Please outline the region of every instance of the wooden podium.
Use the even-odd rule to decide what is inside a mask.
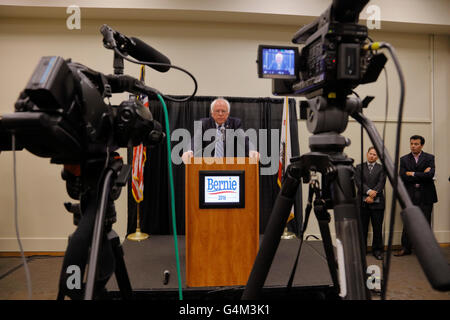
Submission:
[[[252,158],[227,158],[223,159],[211,158],[191,158],[191,163],[186,165],[186,187],[185,191],[186,207],[186,234],[185,238],[186,244],[186,286],[191,287],[220,286],[233,286],[246,284],[259,248],[259,173],[258,162]],[[200,191],[202,174],[211,171],[227,173],[223,171],[244,172],[245,208],[200,208]]]

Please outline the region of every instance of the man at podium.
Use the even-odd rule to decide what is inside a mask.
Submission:
[[[254,149],[256,149],[248,138],[249,137],[243,137],[241,130],[237,131],[235,130],[242,129],[242,123],[239,118],[231,117],[229,116],[231,107],[229,101],[221,97],[220,97],[211,102],[210,113],[210,117],[200,119],[201,123],[201,147],[195,145],[200,139],[196,139],[196,134],[200,134],[200,132],[195,132],[191,142],[191,147],[194,151],[190,150],[183,153],[182,159],[185,164],[190,162],[191,157],[218,157],[216,158],[242,156],[260,159],[259,158],[259,153]],[[227,150],[226,136],[227,137],[226,131],[231,129],[235,131],[237,135],[233,135],[234,139],[233,150]],[[206,131],[211,129],[214,129],[214,135],[209,139],[203,139]],[[243,149],[245,154],[239,155],[238,152],[238,145],[242,144],[242,140],[245,145],[240,147]]]

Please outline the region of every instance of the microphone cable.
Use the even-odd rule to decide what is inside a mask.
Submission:
[[[128,61],[137,64],[141,64],[149,66],[165,66],[179,70],[185,73],[193,80],[194,84],[194,89],[193,93],[189,96],[185,98],[181,99],[177,99],[170,96],[167,96],[161,93],[159,93],[161,96],[170,101],[177,102],[185,102],[189,100],[193,97],[194,97],[196,93],[198,88],[198,84],[196,78],[188,71],[180,67],[171,64],[155,62],[146,62],[132,59],[123,54],[116,46],[113,51],[119,55],[119,56]]]
[[[194,92],[189,96],[182,99],[177,99],[163,94],[159,92],[156,92],[158,98],[162,104],[165,117],[166,134],[168,158],[169,183],[171,200],[172,226],[173,230],[175,251],[177,271],[178,284],[179,300],[183,300],[181,276],[181,270],[178,245],[176,223],[175,204],[174,187],[171,157],[171,143],[170,136],[169,117],[166,104],[163,97],[170,101],[177,102],[186,102],[196,95],[198,84],[194,76],[188,71],[180,67],[171,64],[155,62],[147,62],[129,58],[124,54],[115,45],[114,52],[125,60],[139,65],[156,66],[165,66],[179,70],[187,74],[194,82]]]
[[[14,214],[15,230],[17,239],[24,268],[26,277],[28,297],[29,300],[32,300],[32,286],[31,277],[27,262],[20,237],[18,223],[18,206],[17,185],[16,162],[16,150],[15,135],[16,134],[12,133],[12,141],[13,163],[13,184],[14,192],[13,190],[14,196]]]
[[[392,182],[393,194],[391,205],[391,211],[389,229],[388,248],[387,246],[386,258],[383,262],[383,278],[381,289],[381,299],[385,301],[386,297],[387,285],[389,277],[391,254],[393,238],[397,197],[398,190],[397,189],[398,183],[399,153],[400,149],[401,127],[403,114],[405,91],[405,83],[403,73],[397,56],[393,47],[389,43],[383,42],[374,42],[365,47],[366,50],[377,50],[385,47],[389,52],[394,62],[395,67],[398,74],[400,85],[400,97],[398,115],[397,119],[396,138],[394,169],[394,178]]]
[[[178,245],[176,223],[175,204],[174,187],[171,156],[171,141],[170,136],[169,117],[166,105],[161,95],[157,94],[158,98],[162,104],[165,117],[166,136],[167,146],[167,154],[170,192],[171,200],[172,225],[173,229],[174,243],[176,260],[177,272],[178,284],[179,300],[183,300],[182,290],[181,275],[181,271]]]
[[[385,99],[385,116],[383,125],[382,138],[383,142],[382,147],[382,151],[379,158],[382,163],[386,163],[384,162],[385,156],[385,142],[386,128],[388,115],[389,105],[389,95],[388,74],[386,68],[384,67],[383,69],[385,77],[386,101]],[[383,229],[382,239],[383,249],[385,244],[386,238],[386,228],[388,224],[387,225],[386,219],[383,219],[383,224],[382,231]],[[387,197],[386,188],[384,188],[385,204],[387,201]],[[384,270],[383,268],[382,279],[380,280],[384,281]],[[386,258],[386,256],[383,256],[383,265]],[[385,300],[385,295],[384,298]]]

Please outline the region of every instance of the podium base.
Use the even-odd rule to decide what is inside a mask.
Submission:
[[[150,237],[149,236],[148,234],[140,232],[140,229],[137,229],[135,233],[131,234],[130,233],[127,237],[128,240],[136,241],[140,241],[145,240]]]

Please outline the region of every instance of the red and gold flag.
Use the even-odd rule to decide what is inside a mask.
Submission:
[[[146,147],[142,144],[133,148],[133,155],[132,178],[132,193],[135,200],[138,203],[142,201],[144,197],[144,166],[146,159]],[[144,106],[149,107],[148,97],[145,95],[140,95],[139,99],[143,104]],[[145,70],[144,66],[141,66],[140,75],[140,79],[143,83],[145,80]]]

